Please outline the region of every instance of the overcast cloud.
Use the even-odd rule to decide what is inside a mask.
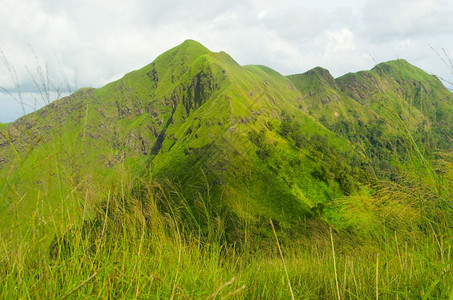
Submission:
[[[99,87],[149,63],[164,51],[181,43],[186,39],[195,39],[213,51],[226,51],[241,64],[262,64],[271,67],[285,75],[304,72],[316,66],[322,66],[330,70],[335,77],[354,71],[371,68],[375,63],[399,58],[403,58],[433,74],[452,79],[453,75],[430,48],[429,44],[439,51],[443,48],[453,57],[453,9],[447,0],[350,0],[287,1],[253,0],[246,1],[220,0],[181,1],[171,0],[160,1],[78,0],[61,1],[50,0],[0,0],[0,49],[17,76],[26,110],[31,111],[56,97],[55,93],[48,97],[42,97],[30,73],[39,82],[39,66],[48,73],[42,72],[43,76],[53,82],[52,90],[59,90],[62,95],[81,87]],[[0,122],[9,122],[23,114],[22,108],[11,95],[3,91],[0,95]],[[2,63],[0,67],[0,85],[18,99],[17,86],[6,64]]]

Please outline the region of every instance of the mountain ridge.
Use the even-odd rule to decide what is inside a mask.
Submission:
[[[187,40],[180,45],[166,51],[149,64],[97,89],[89,88],[82,89],[10,124],[3,125],[0,140],[0,152],[4,158],[0,165],[0,176],[11,174],[1,190],[7,195],[11,186],[30,195],[45,195],[49,199],[57,198],[52,185],[82,186],[89,181],[99,186],[98,194],[91,197],[101,199],[108,197],[109,187],[124,169],[140,181],[157,180],[164,185],[170,182],[177,185],[186,202],[197,211],[199,195],[209,193],[218,212],[225,211],[234,218],[256,220],[270,218],[285,223],[318,216],[323,207],[330,207],[336,199],[361,192],[376,176],[381,179],[395,177],[408,161],[408,134],[418,141],[432,142],[437,147],[448,149],[453,121],[448,113],[453,107],[451,94],[429,75],[406,62],[398,60],[381,64],[370,70],[333,78],[328,70],[318,67],[301,74],[285,76],[265,66],[253,65],[241,66],[225,52],[211,52],[198,42]],[[43,156],[68,167],[54,171],[52,165],[36,163]],[[412,95],[401,93],[402,87],[414,86]],[[22,203],[24,211],[33,206],[32,199]],[[49,200],[49,208],[60,205]],[[27,168],[35,170],[32,174],[22,171]],[[10,205],[6,198],[2,200],[4,206]],[[56,181],[52,174],[60,174]]]

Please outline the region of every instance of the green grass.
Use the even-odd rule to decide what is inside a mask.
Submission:
[[[44,217],[38,206],[33,215],[33,226],[20,233],[14,232],[2,238],[0,262],[1,283],[0,298],[104,298],[108,297],[119,298],[253,298],[286,299],[291,297],[287,281],[288,277],[296,298],[321,298],[332,299],[345,298],[373,298],[376,293],[381,298],[424,298],[445,299],[452,295],[452,238],[451,227],[442,227],[442,222],[424,221],[426,231],[415,226],[406,231],[404,226],[411,226],[412,217],[419,221],[421,212],[417,211],[415,217],[410,210],[418,210],[405,202],[396,207],[400,217],[389,215],[389,208],[380,206],[376,199],[362,197],[361,202],[369,201],[366,211],[348,205],[349,212],[374,214],[384,227],[362,236],[343,230],[337,231],[332,238],[336,251],[332,251],[329,227],[326,223],[314,220],[301,224],[303,236],[289,238],[283,228],[277,227],[276,234],[282,242],[282,252],[286,265],[287,277],[276,243],[265,237],[255,237],[255,241],[232,244],[222,242],[223,228],[220,224],[226,220],[206,214],[209,239],[200,239],[199,234],[186,226],[187,207],[168,203],[171,207],[166,214],[157,208],[169,199],[158,195],[159,186],[152,186],[137,200],[128,189],[133,183],[123,179],[115,186],[102,207],[97,209],[96,217],[83,220],[84,206],[80,206],[64,226],[59,220]],[[382,201],[393,196],[408,202],[415,199],[404,198],[395,191],[388,190],[379,196]],[[55,230],[50,247],[42,247],[43,241],[49,240],[49,233]],[[405,224],[384,224],[395,220]],[[374,226],[362,221],[359,226]],[[338,292],[335,286],[335,276],[338,281]],[[84,203],[87,199],[79,199],[78,203]]]

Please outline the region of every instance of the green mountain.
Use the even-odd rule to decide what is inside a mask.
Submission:
[[[453,117],[452,95],[437,78],[411,65],[406,60],[398,60],[379,64],[370,71],[365,71],[347,74],[337,79],[332,78],[328,71],[318,67],[303,74],[288,76],[302,94],[301,103],[303,109],[322,123],[326,127],[337,134],[346,137],[365,157],[370,167],[381,176],[398,173],[401,166],[413,152],[414,147],[421,151],[446,151],[451,150],[453,138],[452,127]]]
[[[443,85],[439,79],[410,64],[402,59],[379,64],[370,71],[344,75],[337,80],[343,92],[363,105],[369,107],[374,111],[390,120],[396,120],[404,123],[409,132],[422,131],[428,133],[433,147],[451,149],[453,138],[453,129],[451,125],[453,121],[452,95]]]
[[[63,220],[71,218],[73,210],[82,199],[98,202],[108,200],[111,193],[121,190],[127,177],[134,179],[134,192],[140,194],[150,182],[158,182],[171,200],[191,208],[193,222],[202,226],[205,211],[228,215],[231,219],[252,222],[271,219],[287,224],[321,216],[330,221],[334,201],[346,196],[363,193],[367,185],[377,180],[392,180],[412,162],[407,149],[416,148],[420,151],[434,153],[451,150],[453,131],[453,96],[438,79],[402,60],[380,64],[371,70],[347,75],[334,79],[328,71],[319,67],[302,74],[286,77],[265,66],[241,66],[225,52],[214,53],[195,41],[188,40],[160,55],[154,62],[98,89],[84,88],[10,124],[2,125],[0,139],[0,220],[0,228],[7,228],[14,218],[33,220],[32,212],[39,206],[48,214]],[[429,152],[424,146],[429,143]]]

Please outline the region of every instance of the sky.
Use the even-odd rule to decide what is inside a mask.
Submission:
[[[379,62],[402,58],[430,73],[453,81],[452,67],[448,67],[447,57],[453,58],[453,4],[448,0],[280,0],[247,0],[243,1],[227,0],[152,0],[65,0],[0,0],[0,122],[11,122],[27,112],[33,111],[59,97],[67,95],[82,87],[100,87],[150,63],[160,54],[188,39],[197,40],[211,50],[228,52],[239,64],[260,64],[268,66],[285,75],[302,73],[316,66],[327,68],[335,78],[346,73],[369,69]],[[438,53],[447,63],[443,62]]]

